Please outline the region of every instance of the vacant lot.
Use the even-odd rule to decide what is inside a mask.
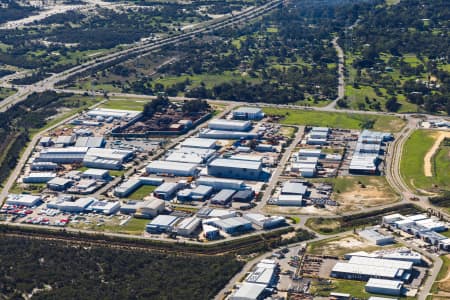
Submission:
[[[142,235],[145,230],[145,226],[151,221],[147,219],[142,219],[132,218],[127,222],[123,225],[119,225],[126,219],[115,216],[109,217],[98,216],[88,217],[78,216],[75,221],[71,222],[69,226],[73,228],[103,232],[116,233],[126,234],[133,235]]]
[[[334,186],[333,199],[339,202],[340,205],[337,210],[342,213],[353,211],[358,211],[365,208],[390,204],[399,201],[399,196],[394,191],[388,183],[385,177],[377,176],[360,176],[356,177],[352,176],[346,176],[332,179],[331,182]]]
[[[272,108],[263,108],[264,112],[269,115],[276,115],[285,116],[279,123],[293,125],[300,125],[323,126],[338,128],[357,129],[370,128],[374,130],[397,132],[406,124],[403,120],[397,117],[391,116],[379,116],[360,114],[356,114],[332,112],[311,111],[303,110],[284,109]]]
[[[347,253],[359,251],[374,251],[387,247],[376,246],[355,235],[349,235],[347,236],[327,239],[315,242],[313,242],[308,245],[307,252],[311,254],[319,255],[342,256]]]
[[[413,133],[405,144],[403,151],[401,163],[401,173],[403,178],[408,185],[413,188],[421,191],[436,192],[440,190],[445,190],[450,188],[450,174],[449,170],[450,160],[450,147],[442,143],[436,153],[432,158],[432,176],[430,177],[425,176],[424,167],[424,159],[426,155],[432,147],[439,135],[438,131],[417,130]]]

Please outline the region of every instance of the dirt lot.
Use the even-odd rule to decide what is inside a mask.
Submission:
[[[264,208],[264,212],[270,214],[281,214],[308,215],[315,216],[313,215],[320,216],[330,216],[334,213],[326,209],[319,208],[313,207],[315,206],[297,207],[278,206],[274,205],[265,205]]]
[[[313,254],[318,255],[341,256],[347,253],[359,251],[365,251],[369,252],[381,249],[381,247],[372,244],[355,235],[351,235],[340,238],[336,238],[327,240],[323,240],[318,242],[314,242],[309,245],[306,252]]]
[[[379,206],[393,203],[398,201],[399,199],[398,195],[390,188],[384,177],[379,177],[360,176],[356,177],[346,177],[342,179],[348,182],[342,183],[336,183],[334,193],[332,197],[335,200],[339,202],[338,212],[342,212],[357,211],[369,207]]]

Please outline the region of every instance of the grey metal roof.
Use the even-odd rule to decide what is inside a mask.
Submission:
[[[231,159],[217,158],[210,163],[209,166],[214,167],[226,167],[230,168],[247,169],[258,170],[262,167],[262,163],[259,161],[241,160]]]
[[[307,187],[307,186],[303,185],[305,184],[294,182],[289,181],[284,183],[282,189],[281,193],[284,194],[292,194],[303,195],[306,193]]]

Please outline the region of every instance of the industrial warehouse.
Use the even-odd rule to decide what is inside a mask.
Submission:
[[[71,126],[57,128],[41,139],[31,156],[17,184],[25,187],[37,184],[42,191],[42,196],[11,194],[1,212],[20,222],[37,225],[64,226],[93,229],[100,226],[114,226],[126,228],[128,223],[138,219],[149,219],[139,234],[147,237],[160,238],[194,239],[210,241],[266,230],[270,230],[289,225],[288,220],[281,216],[240,211],[254,207],[257,197],[279,159],[284,144],[288,138],[279,134],[279,125],[262,123],[264,115],[259,109],[239,108],[229,114],[229,118],[220,118],[209,121],[198,133],[186,135],[156,158],[148,159],[149,153],[157,150],[165,143],[159,136],[149,143],[130,136],[124,139],[115,128],[121,127],[129,130],[139,128],[135,125],[142,117],[139,112],[123,110],[96,108],[85,113],[70,122]],[[212,138],[206,138],[201,135],[206,129],[220,134]],[[194,208],[192,212],[183,211],[186,206]],[[249,138],[259,140],[254,146]]]
[[[74,119],[47,132],[36,144],[0,211],[4,221],[31,225],[63,227],[68,231],[94,231],[132,236],[159,241],[213,246],[261,238],[268,245],[302,241],[302,235],[308,235],[307,221],[317,219],[326,225],[328,217],[333,221],[341,202],[337,195],[345,193],[335,180],[342,175],[358,183],[358,188],[365,189],[363,179],[385,174],[383,161],[393,135],[369,130],[360,131],[320,126],[282,125],[275,123],[258,108],[233,105],[233,109],[195,126],[187,123],[166,128],[170,134],[142,132],[149,124],[140,123],[140,112],[97,108],[81,113]],[[407,216],[392,214],[384,217],[381,225],[354,229],[353,236],[358,238],[357,242],[365,245],[364,251],[349,251],[342,255],[309,255],[306,244],[298,242],[298,251],[287,256],[284,248],[279,248],[260,262],[229,290],[228,299],[264,299],[268,297],[283,297],[283,292],[308,291],[315,279],[326,288],[340,281],[353,281],[367,293],[401,297],[415,293],[429,266],[429,261],[417,253],[396,245],[400,237],[429,245],[436,254],[449,250],[450,243],[446,235],[447,223],[426,214]],[[327,294],[338,299],[346,296],[333,287]]]

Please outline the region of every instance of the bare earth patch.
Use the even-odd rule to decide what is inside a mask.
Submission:
[[[440,145],[445,138],[450,138],[450,132],[449,132],[440,131],[435,133],[435,134],[436,139],[433,145],[430,149],[426,154],[424,158],[424,172],[425,176],[429,177],[433,177],[432,170],[432,159],[435,154],[438,150]]]
[[[312,245],[312,247],[308,248],[308,252],[313,254],[322,255],[341,256],[348,253],[359,251],[365,251],[369,252],[381,249],[381,247],[372,245],[372,244],[357,236],[353,235],[343,237],[334,239],[324,242],[320,242],[315,245]]]
[[[352,188],[347,191],[335,194],[335,198],[340,204],[338,210],[341,212],[357,211],[365,208],[370,207],[385,205],[397,202],[399,200],[398,195],[392,192],[389,188],[384,185],[376,178],[369,180],[369,184],[365,185],[355,184]]]

